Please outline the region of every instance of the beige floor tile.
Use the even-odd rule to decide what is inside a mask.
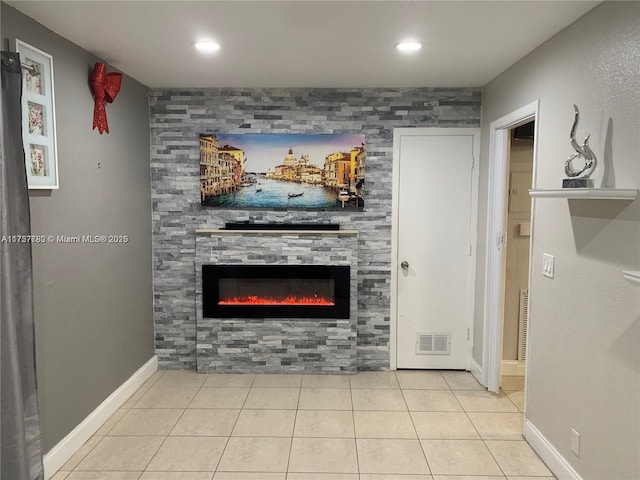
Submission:
[[[466,412],[491,412],[496,413],[519,412],[514,403],[503,393],[496,394],[485,391],[455,391],[456,397],[463,407]]]
[[[198,391],[198,388],[192,387],[151,387],[132,408],[186,408],[194,397]]]
[[[302,388],[350,388],[350,375],[304,375],[302,381]]]
[[[300,394],[299,409],[312,410],[352,410],[351,390],[342,388],[302,388]]]
[[[171,436],[229,436],[233,429],[240,410],[232,409],[188,409],[184,413],[171,432]]]
[[[209,374],[208,377],[203,386],[206,387],[250,387],[254,381],[255,375],[253,374]]]
[[[228,443],[217,471],[256,472],[286,472],[291,442],[289,438],[236,437],[235,437],[231,437]]]
[[[464,412],[412,412],[411,416],[420,439],[478,439],[480,438],[474,426]]]
[[[143,384],[142,386],[145,387],[149,387],[154,386],[159,379],[163,376],[166,371],[164,370],[158,370],[152,374]]]
[[[354,410],[369,410],[392,411],[406,411],[407,407],[402,394],[401,390],[381,389],[354,389],[351,391]]]
[[[462,411],[462,407],[456,398],[453,392],[446,390],[403,390],[403,394],[407,405],[410,411]]]
[[[507,480],[554,480],[557,478],[554,476],[506,476]]]
[[[254,388],[300,388],[302,380],[302,375],[298,374],[260,374],[256,376],[252,386]]]
[[[486,389],[475,379],[471,373],[462,371],[443,371],[442,375],[452,390],[478,390],[485,391]]]
[[[411,418],[408,412],[368,411],[354,411],[353,416],[357,438],[391,438],[416,439],[417,437]]]
[[[316,437],[339,438],[355,438],[354,431],[353,413],[349,411],[306,410],[299,410],[296,415],[294,437]]]
[[[524,390],[525,382],[525,376],[501,376],[501,388],[506,391],[516,391],[520,390],[520,391]]]
[[[240,415],[233,430],[233,436],[262,437],[291,437],[293,432],[296,415],[295,410],[243,410]]]
[[[400,388],[394,372],[392,370],[387,372],[358,372],[357,374],[350,377],[351,389],[357,389],[363,388],[368,389],[396,389]]]
[[[115,471],[143,471],[153,456],[160,447],[163,441],[163,437],[153,436],[146,437],[104,437],[77,467],[78,470],[102,471],[106,470]]]
[[[359,480],[358,474],[338,473],[340,474],[314,473],[288,473],[287,476],[287,480]]]
[[[487,441],[486,444],[505,474],[508,476],[552,476],[552,474],[546,466],[528,444],[524,441]]]
[[[239,472],[217,472],[214,476],[213,480],[286,480],[286,473],[271,473],[261,472],[257,473]]]
[[[523,417],[522,413],[491,413],[469,412],[469,417],[483,439],[488,440],[523,440]]]
[[[71,458],[62,466],[60,470],[66,471],[70,471],[75,469],[80,463],[95,447],[104,437],[95,435],[85,442]]]
[[[160,377],[154,385],[156,387],[201,387],[206,380],[208,375],[204,374],[200,374],[194,371],[186,370],[168,370]]]
[[[257,473],[241,472],[217,472],[214,476],[213,480],[286,480],[286,473],[271,473],[261,472]]]
[[[418,440],[384,439],[356,439],[360,473],[399,474],[429,474],[429,468],[426,463],[424,455]]]
[[[141,480],[211,480],[214,472],[144,472],[140,479]]]
[[[432,480],[432,476],[427,474],[421,475],[405,475],[383,474],[360,474],[360,480]]]
[[[215,471],[225,447],[227,441],[227,437],[167,437],[165,441],[148,466],[146,471],[169,471],[178,472],[182,471],[203,472],[211,472]]]
[[[505,480],[506,477],[500,475],[500,476],[495,475],[491,476],[474,476],[476,475],[468,476],[457,476],[459,475],[448,476],[434,475],[433,478],[435,480]]]
[[[502,475],[500,468],[485,445],[481,440],[421,440],[423,448],[433,475]]]
[[[167,436],[185,410],[181,409],[131,409],[126,414],[113,428],[110,432],[110,435],[125,436]]]
[[[397,371],[396,376],[402,389],[425,389],[446,390],[450,388],[439,371]]]
[[[244,408],[249,409],[296,409],[298,405],[299,389],[295,388],[252,388],[250,391],[245,403]]]
[[[514,403],[519,410],[520,412],[524,412],[524,391],[505,391],[504,393],[508,396],[510,400]]]
[[[355,440],[351,439],[307,438],[294,438],[292,445],[289,463],[289,472],[326,473],[358,473],[358,465],[356,453]]]
[[[150,387],[142,386],[124,402],[120,408],[123,409],[130,409],[149,391]]]
[[[122,471],[118,472],[100,471],[76,471],[70,472],[64,480],[138,480],[143,472],[139,471],[126,472]],[[57,480],[55,477],[51,480]]]
[[[188,408],[204,409],[202,408],[223,409],[238,409],[242,408],[250,388],[220,387],[218,388],[201,388],[190,403]]]
[[[122,409],[115,410],[117,411],[96,431],[95,436],[102,436],[107,435],[110,431],[124,416],[129,410],[120,408]]]
[[[65,480],[65,478],[71,473],[68,471],[59,471],[49,480]]]

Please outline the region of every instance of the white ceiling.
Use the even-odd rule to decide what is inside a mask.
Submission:
[[[437,87],[482,86],[598,4],[599,1],[272,1],[36,1],[14,0],[7,2],[32,18],[150,87]],[[426,43],[421,52],[408,56],[397,53],[392,45],[406,37],[413,37]],[[192,43],[201,37],[209,37],[221,44],[221,50],[213,56],[204,56],[193,49]]]

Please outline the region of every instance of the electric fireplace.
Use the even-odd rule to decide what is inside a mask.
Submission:
[[[202,282],[203,318],[329,318],[348,319],[350,302],[350,266],[300,265],[210,265],[204,264],[202,268]]]

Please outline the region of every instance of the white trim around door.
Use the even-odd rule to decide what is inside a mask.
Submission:
[[[502,359],[503,307],[505,263],[504,248],[507,189],[508,158],[507,153],[509,129],[538,119],[539,101],[535,101],[519,109],[492,122],[489,127],[490,145],[490,158],[488,186],[486,263],[483,334],[483,342],[482,383],[492,392],[499,392]],[[536,120],[534,137],[533,170],[534,187],[536,178],[537,160],[538,122]],[[535,201],[530,218],[534,218]],[[533,221],[530,242],[533,242]],[[530,263],[533,250],[530,245]],[[529,287],[532,272],[530,268],[529,277]]]

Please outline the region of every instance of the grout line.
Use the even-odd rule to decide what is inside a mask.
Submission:
[[[183,416],[186,411],[193,400],[197,395],[206,381],[206,378],[205,380],[188,403],[184,409],[178,420],[171,429],[167,435],[166,435],[161,443],[154,453],[151,458],[147,463],[141,474],[141,476],[146,472],[149,466],[153,461],[156,457],[161,448],[163,447],[170,434]],[[164,375],[164,372],[160,377],[161,379]],[[158,382],[156,381],[154,384]]]
[[[423,446],[414,421],[411,410],[410,410],[404,395],[404,391],[401,387],[401,394],[406,407],[408,415],[414,430],[418,444],[423,454],[424,459],[428,470],[428,474],[433,478],[432,469]],[[396,379],[400,385],[400,383],[397,378],[397,373],[396,375]]]
[[[255,373],[247,391],[247,393],[243,402],[239,410],[237,415],[233,426],[230,431],[224,446],[221,453],[220,457],[215,467],[212,478],[211,480],[213,480],[223,458],[231,438],[236,427],[245,405],[247,399],[251,391],[252,386],[255,381],[256,376]]]
[[[300,404],[300,401],[303,381],[304,379],[304,375],[301,375],[300,383],[298,391],[298,395],[294,417],[293,427],[291,433],[289,448],[289,454],[287,460],[285,479],[289,477],[289,470],[292,452],[293,442],[294,439],[297,420],[297,416]]]
[[[359,459],[358,446],[357,442],[358,438],[356,427],[355,413],[356,411],[354,407],[353,396],[353,389],[351,383],[351,376],[349,379],[349,393],[351,404],[352,421],[354,436],[354,442],[356,459],[357,473],[359,480],[361,475]],[[358,375],[357,370],[354,375]]]
[[[89,455],[106,437],[106,435],[103,435],[96,443],[82,458],[73,469],[69,471],[65,470],[61,470],[69,472],[65,477],[69,475],[71,471],[76,471],[78,466],[86,459]],[[60,467],[59,472],[76,454],[77,456],[78,451],[82,449],[92,438],[96,437],[96,435],[94,435],[88,439],[72,457],[67,460],[64,465]],[[56,473],[54,475],[58,473],[56,471]],[[119,423],[118,421],[116,424]]]

